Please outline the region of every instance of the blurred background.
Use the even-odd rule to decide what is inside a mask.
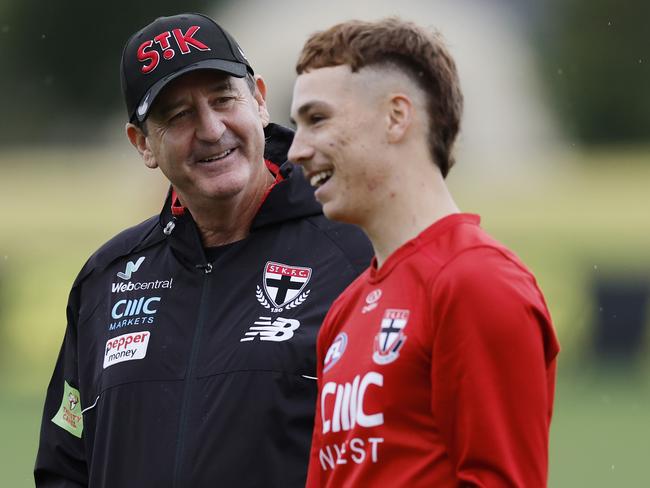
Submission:
[[[89,255],[115,233],[159,211],[167,187],[161,174],[146,169],[124,136],[125,113],[119,83],[119,58],[127,36],[158,16],[196,10],[212,15],[238,39],[253,66],[267,81],[272,119],[287,124],[296,56],[308,34],[352,17],[368,19],[397,15],[440,30],[457,61],[466,98],[465,124],[458,144],[457,165],[447,179],[462,209],[481,214],[484,227],[513,250],[532,268],[545,294],[562,345],[551,437],[549,487],[650,487],[650,361],[648,357],[650,270],[650,49],[647,26],[650,4],[647,0],[503,0],[387,1],[211,0],[113,2],[2,0],[0,7],[0,121],[0,188],[4,210],[0,228],[0,462],[3,486],[31,486],[43,398],[65,329],[65,306],[71,282]]]

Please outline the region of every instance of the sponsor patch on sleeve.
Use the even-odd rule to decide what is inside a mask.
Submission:
[[[64,381],[64,391],[61,405],[56,415],[52,418],[52,422],[78,438],[82,438],[83,424],[82,409],[79,391],[68,384],[67,381]]]

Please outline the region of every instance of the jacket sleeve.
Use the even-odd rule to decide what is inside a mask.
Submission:
[[[545,303],[532,275],[519,264],[494,249],[486,248],[466,252],[446,266],[433,284],[432,297],[434,332],[431,371],[432,387],[432,410],[439,423],[459,485],[463,487],[513,487],[542,488],[547,484],[548,437],[553,398],[555,363],[558,346]]]
[[[52,487],[63,488],[88,486],[88,473],[84,445],[83,418],[82,413],[83,407],[80,396],[77,350],[77,289],[73,287],[67,309],[67,326],[64,339],[46,395],[40,433],[40,439],[34,473],[36,488]]]

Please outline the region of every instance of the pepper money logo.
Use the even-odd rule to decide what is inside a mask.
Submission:
[[[146,356],[149,340],[151,333],[147,331],[126,334],[111,338],[106,343],[104,355],[103,370],[113,365],[121,362],[142,359]]]
[[[281,312],[286,309],[292,309],[304,303],[307,299],[311,290],[304,291],[311,278],[312,272],[312,268],[295,266],[270,261],[265,264],[262,281],[262,288],[258,285],[256,289],[256,298],[261,305],[272,312]]]

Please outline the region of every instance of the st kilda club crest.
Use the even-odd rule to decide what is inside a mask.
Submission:
[[[312,273],[312,268],[289,265],[270,261],[265,264],[262,281],[262,288],[258,285],[256,291],[256,296],[259,303],[272,312],[281,312],[286,309],[291,309],[300,305],[308,298],[310,291],[305,289],[310,280]]]
[[[402,309],[387,309],[381,321],[380,329],[374,340],[374,346],[373,361],[378,364],[383,365],[390,363],[398,358],[400,349],[402,348],[407,337],[403,332],[408,322],[410,311]]]

